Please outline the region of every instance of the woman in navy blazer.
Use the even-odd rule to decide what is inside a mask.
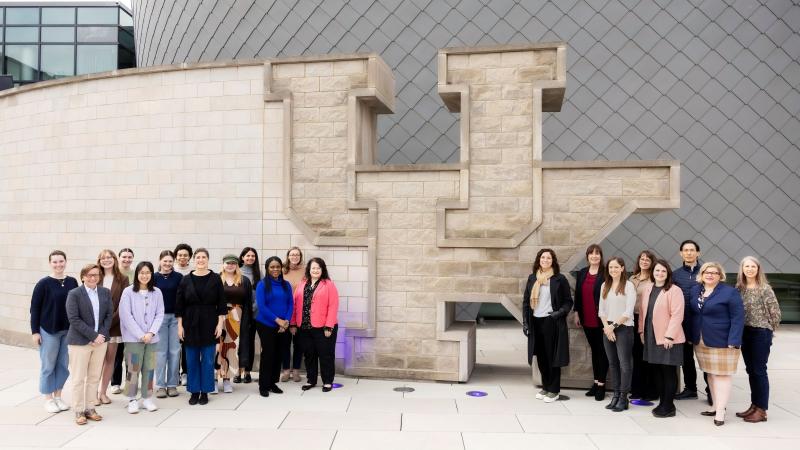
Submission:
[[[725,279],[725,271],[719,263],[708,262],[702,265],[698,279],[699,284],[692,289],[690,297],[689,308],[691,342],[695,343],[695,352],[702,371],[708,374],[708,381],[714,403],[715,411],[703,411],[702,415],[715,417],[714,422],[717,426],[724,425],[725,411],[732,388],[732,376],[736,371],[740,350],[744,325],[744,312],[743,301],[738,291],[734,287],[722,283]]]

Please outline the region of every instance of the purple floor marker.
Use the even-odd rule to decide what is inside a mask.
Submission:
[[[466,392],[466,395],[473,397],[484,397],[488,395],[486,392],[480,391],[470,391]]]
[[[333,389],[337,389],[343,387],[343,385],[339,383],[332,383],[332,385],[331,385]]]
[[[637,399],[629,401],[631,404],[639,406],[650,406],[654,405],[654,403],[650,401],[638,399]]]

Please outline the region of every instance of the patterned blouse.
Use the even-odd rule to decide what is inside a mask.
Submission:
[[[312,328],[311,321],[311,307],[314,291],[319,283],[319,279],[317,283],[311,283],[309,280],[306,284],[303,293],[303,301],[302,316],[301,329],[309,330]]]
[[[779,304],[772,288],[768,286],[767,287],[745,288],[741,290],[744,305],[745,315],[745,326],[769,329],[775,331],[779,326],[781,319],[781,313]]]

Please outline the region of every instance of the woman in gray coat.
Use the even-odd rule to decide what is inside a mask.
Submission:
[[[103,418],[91,406],[100,381],[113,313],[113,308],[110,290],[98,285],[102,271],[98,264],[90,264],[83,267],[79,275],[84,285],[73,289],[67,294],[66,311],[70,326],[67,335],[70,376],[72,380],[72,400],[76,424],[85,425],[88,420],[99,421]]]

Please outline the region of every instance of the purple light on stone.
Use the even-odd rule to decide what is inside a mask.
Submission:
[[[343,385],[339,383],[332,383],[332,385],[331,385],[333,389],[337,389],[343,387]]]
[[[486,392],[482,391],[470,391],[466,392],[466,395],[473,397],[484,397],[488,395]]]
[[[651,406],[655,403],[645,400],[637,399],[629,401],[631,404],[639,406]]]

